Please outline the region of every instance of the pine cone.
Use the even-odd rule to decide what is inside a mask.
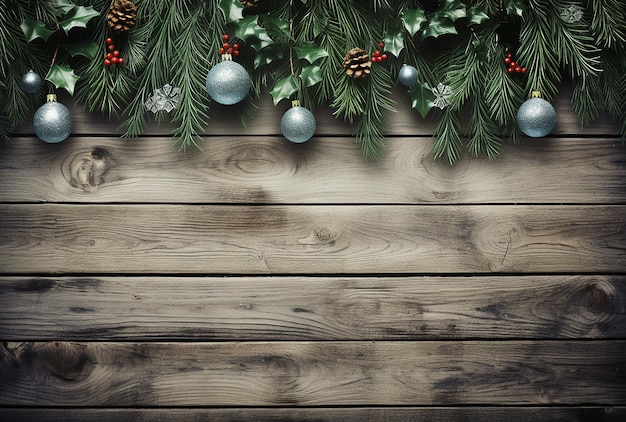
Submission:
[[[352,78],[359,79],[367,77],[370,73],[372,63],[368,54],[362,48],[352,48],[347,54],[344,59],[344,67],[348,76]]]
[[[119,33],[128,31],[135,25],[137,17],[137,7],[129,0],[114,0],[110,8],[107,18],[109,27],[113,29],[115,32]]]

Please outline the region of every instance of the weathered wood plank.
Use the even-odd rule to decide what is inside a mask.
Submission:
[[[303,277],[244,277],[222,278],[152,277],[30,278],[0,277],[0,339],[14,341],[59,339],[81,341],[121,340],[379,340],[402,339],[477,339],[626,338],[626,276],[532,276],[490,277],[331,278]]]
[[[507,144],[504,154],[495,162],[467,157],[455,166],[434,160],[431,151],[432,139],[397,138],[389,139],[385,158],[378,162],[368,162],[362,159],[358,146],[339,138],[320,138],[309,144],[295,145],[275,137],[235,139],[230,136],[207,139],[207,151],[180,153],[171,148],[171,139],[160,138],[131,141],[108,138],[75,138],[58,145],[48,145],[34,138],[17,138],[12,144],[0,146],[0,202],[66,202],[271,203],[418,203],[623,203],[626,199],[626,148],[620,147],[616,139],[543,139],[520,145]]]
[[[270,95],[264,93],[257,103],[259,109],[245,127],[241,123],[239,106],[222,106],[212,103],[210,113],[211,118],[205,130],[205,134],[212,135],[246,136],[253,135],[280,135],[280,118],[289,107],[287,100],[275,107]],[[414,135],[429,136],[434,132],[436,124],[430,116],[425,119],[415,110],[411,108],[410,98],[403,87],[397,87],[392,94],[392,98],[396,103],[396,112],[386,114],[388,122],[384,132],[389,135]],[[607,116],[603,116],[594,123],[582,128],[571,108],[571,87],[564,85],[552,103],[557,111],[557,123],[553,135],[576,134],[610,135],[617,133],[618,123]],[[84,112],[82,106],[73,103],[70,97],[61,95],[60,101],[70,108],[74,122],[73,135],[105,134],[120,135],[124,132],[118,129],[123,121],[117,118],[109,120],[107,116],[99,113]],[[355,127],[332,115],[334,110],[327,106],[322,106],[314,110],[317,123],[316,135],[339,135],[350,136]],[[168,123],[158,124],[151,122],[145,126],[145,135],[169,135],[175,126]],[[31,122],[16,130],[17,134],[33,134]]]
[[[319,422],[324,421],[347,422],[357,421],[366,422],[401,422],[412,421],[451,422],[462,421],[553,422],[623,422],[626,418],[626,407],[596,407],[586,406],[584,407],[451,407],[427,408],[421,407],[351,408],[270,408],[217,409],[207,408],[183,409],[172,408],[152,409],[56,409],[52,408],[8,409],[0,409],[0,419],[13,422],[42,422],[53,421],[76,422],[197,422],[210,420],[229,421],[281,422]]]
[[[626,404],[626,341],[601,341],[417,342],[368,342],[279,343],[6,343],[0,347],[0,405],[30,406],[216,406],[411,405],[492,404],[510,405],[567,404],[622,405]]]
[[[0,272],[8,274],[79,273],[185,274],[263,274],[472,273],[497,272],[533,273],[542,272],[626,272],[626,206],[331,206],[191,206],[169,205],[0,205]]]

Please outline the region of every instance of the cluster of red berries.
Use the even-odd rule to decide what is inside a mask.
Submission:
[[[378,62],[379,63],[388,58],[386,54],[378,50],[376,50],[372,55],[372,62],[376,63]],[[383,49],[385,44],[382,42],[380,42],[379,45],[380,48]]]
[[[120,52],[115,49],[112,38],[106,38],[107,52],[103,64],[108,67],[112,64],[120,65],[124,64],[124,58],[120,56]]]
[[[526,73],[526,68],[521,66],[519,63],[515,62],[512,56],[512,53],[508,53],[504,61],[507,65],[508,67],[507,71],[509,74],[516,73]]]
[[[222,38],[224,42],[222,46],[219,50],[219,53],[223,55],[224,54],[230,54],[236,57],[239,56],[239,44],[235,43],[231,45],[228,41],[229,41],[229,35],[225,34],[222,37]]]

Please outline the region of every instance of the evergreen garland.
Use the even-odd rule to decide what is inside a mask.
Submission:
[[[226,32],[243,45],[240,61],[251,75],[252,89],[245,103],[233,107],[245,123],[256,111],[256,99],[264,92],[269,92],[276,103],[298,98],[309,110],[329,102],[336,116],[354,124],[354,134],[366,158],[379,158],[384,149],[385,115],[400,106],[391,97],[399,68],[406,63],[418,68],[419,81],[408,90],[414,108],[423,115],[437,120],[434,156],[455,163],[464,152],[496,158],[505,140],[518,141],[523,137],[516,124],[516,111],[535,89],[550,102],[564,79],[573,85],[572,108],[584,126],[606,113],[620,122],[619,135],[626,137],[626,15],[620,0],[332,0],[265,0],[259,10],[244,10],[239,0],[134,0],[138,10],[137,23],[129,32],[116,36],[116,43],[126,59],[124,66],[103,67],[104,39],[110,34],[106,19],[111,0],[1,0],[0,7],[0,115],[0,136],[7,141],[12,130],[30,118],[43,100],[46,89],[32,96],[21,89],[21,78],[30,68],[44,77],[54,59],[61,77],[50,76],[47,91],[64,88],[89,110],[122,117],[124,137],[140,137],[150,120],[174,122],[173,136],[180,149],[201,145],[201,135],[209,122],[211,101],[203,87],[207,71],[221,59],[218,51]],[[345,73],[342,62],[347,51],[357,46],[372,54],[382,40],[389,60],[373,64],[371,74],[365,79],[351,79]],[[149,112],[144,103],[154,90],[168,84],[181,88],[178,106],[170,112]],[[509,52],[528,69],[524,75],[509,74],[503,60]],[[438,87],[449,87],[448,107],[442,104]]]

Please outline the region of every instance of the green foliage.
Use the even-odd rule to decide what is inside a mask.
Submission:
[[[250,72],[252,88],[248,99],[231,109],[246,121],[256,110],[255,98],[268,91],[276,104],[284,100],[297,99],[310,110],[321,104],[331,104],[335,116],[354,124],[354,134],[365,158],[374,159],[383,155],[386,113],[396,109],[392,96],[397,73],[403,64],[416,66],[420,80],[407,90],[416,115],[437,120],[433,156],[454,163],[466,152],[493,158],[500,154],[502,142],[523,139],[516,123],[516,111],[534,89],[541,91],[543,97],[552,101],[564,80],[573,87],[572,106],[582,126],[590,123],[605,112],[621,121],[620,132],[626,140],[626,13],[620,0],[442,0],[438,1],[398,0],[269,1],[269,9],[259,14],[247,14],[238,0],[134,0],[138,8],[138,24],[127,34],[115,37],[115,45],[125,59],[124,66],[103,67],[104,39],[110,35],[105,16],[110,0],[6,0],[0,12],[4,25],[0,25],[0,137],[6,140],[14,127],[23,123],[43,101],[46,90],[31,96],[21,89],[21,76],[31,68],[47,79],[47,91],[64,88],[89,109],[123,117],[124,137],[135,137],[143,134],[149,121],[168,121],[174,125],[173,136],[178,147],[199,146],[210,115],[210,100],[204,88],[206,73],[220,61],[219,50],[224,32],[241,45],[240,63]],[[362,80],[348,78],[342,64],[348,50],[358,46],[371,55],[383,40],[388,58],[384,63],[373,63],[370,76]],[[147,111],[145,102],[153,92],[167,84],[181,88],[179,104],[169,113]],[[508,51],[527,68],[526,74],[509,74],[503,60]],[[568,21],[559,16],[567,9],[584,11],[580,20]],[[435,92],[439,86],[449,86],[448,107]]]

